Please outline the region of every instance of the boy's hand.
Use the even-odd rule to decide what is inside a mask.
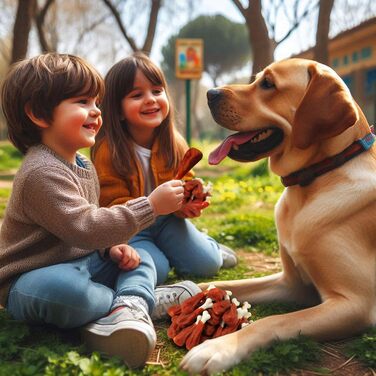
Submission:
[[[117,263],[119,268],[126,271],[133,270],[139,266],[141,260],[139,255],[135,249],[128,245],[124,244],[122,244],[111,247],[109,252],[111,260]]]
[[[182,181],[178,180],[172,180],[162,184],[152,191],[148,198],[153,207],[155,215],[162,215],[169,214],[176,211],[180,209],[182,205],[184,197],[184,190]]]

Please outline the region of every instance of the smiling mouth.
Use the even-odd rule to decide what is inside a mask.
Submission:
[[[83,126],[84,128],[89,130],[96,131],[96,124],[84,124]]]
[[[283,134],[282,130],[276,127],[267,127],[269,128],[246,132],[240,132],[229,136],[213,151],[209,154],[209,163],[213,165],[218,164],[227,156],[234,160],[242,162],[254,161],[259,159],[280,144],[283,140]]]
[[[153,109],[151,110],[143,111],[142,114],[145,115],[154,114],[160,111],[160,109]]]

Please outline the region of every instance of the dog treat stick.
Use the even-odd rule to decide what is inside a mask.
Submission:
[[[178,171],[175,177],[176,180],[180,180],[202,159],[203,155],[201,151],[193,147],[188,149],[183,158],[179,166]]]
[[[197,316],[197,319],[192,331],[191,335],[186,339],[186,348],[189,350],[200,343],[202,333],[204,329],[205,323],[210,319],[210,315],[207,311],[203,311],[202,315]]]
[[[193,312],[200,304],[201,302],[201,305],[204,301],[202,303],[201,301],[205,299],[206,301],[206,297],[204,292],[201,292],[184,301],[181,305],[181,312],[185,314],[187,314]]]
[[[240,308],[240,302],[235,298],[231,298],[233,292],[217,288],[215,285],[211,285],[204,291],[202,291],[178,305],[171,307],[168,311],[171,318],[171,324],[167,331],[167,335],[177,346],[185,346],[188,350],[209,338],[213,338],[234,332],[241,329],[244,326],[250,323],[251,312],[248,310],[252,307],[248,302],[244,302]]]
[[[187,339],[192,333],[193,329],[196,324],[197,323],[194,323],[190,326],[188,326],[184,328],[177,334],[173,337],[173,340],[176,345],[181,347],[185,345]]]
[[[198,315],[203,314],[201,313],[209,308],[213,307],[213,302],[211,298],[207,298],[204,304],[203,304],[197,308],[192,312],[188,314],[181,314],[176,320],[176,321],[181,328],[185,327],[194,323]]]

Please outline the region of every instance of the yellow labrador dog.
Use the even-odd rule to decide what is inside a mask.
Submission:
[[[207,94],[209,107],[215,120],[224,127],[237,132],[226,139],[209,157],[210,164],[217,164],[227,156],[241,162],[253,161],[269,157],[271,170],[280,176],[286,188],[275,208],[275,213],[283,272],[266,277],[232,281],[214,282],[220,288],[231,290],[238,299],[255,303],[279,301],[300,303],[309,307],[295,312],[263,318],[232,334],[206,341],[193,349],[184,358],[181,367],[191,373],[212,374],[229,368],[246,358],[254,351],[276,340],[285,340],[300,334],[323,340],[337,339],[350,336],[376,324],[376,145],[374,137],[364,115],[337,74],[328,67],[310,60],[292,59],[272,64],[256,76],[255,81],[248,85],[231,85],[209,90]]]

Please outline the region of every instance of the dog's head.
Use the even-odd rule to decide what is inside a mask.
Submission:
[[[255,81],[248,85],[230,85],[209,90],[207,94],[209,106],[213,117],[217,123],[224,127],[238,132],[228,137],[210,156],[208,161],[212,164],[217,164],[227,156],[241,162],[253,161],[279,153],[284,153],[288,150],[304,150],[315,144],[340,134],[353,125],[358,120],[358,110],[347,87],[340,78],[331,68],[313,61],[302,59],[291,59],[271,64],[256,76]]]

